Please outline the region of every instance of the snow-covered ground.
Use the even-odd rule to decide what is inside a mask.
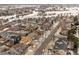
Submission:
[[[23,18],[26,18],[33,17],[37,16],[38,12],[35,12],[35,11],[31,14],[23,16]]]
[[[8,30],[10,28],[6,28],[1,31],[0,32],[1,33]]]
[[[47,11],[46,14],[48,15],[52,15],[57,16],[58,14],[67,15],[77,15],[79,12],[79,7],[72,7],[68,8],[66,7],[67,10],[64,11],[64,10],[59,11],[61,10],[57,11]]]
[[[48,15],[51,14],[51,15],[55,14],[56,16],[60,14],[65,15],[71,15],[69,14],[74,15],[78,15],[79,11],[75,10],[72,10],[68,11],[53,11],[49,12],[51,11],[45,13]]]
[[[16,15],[10,15],[8,16],[0,16],[0,19],[10,19],[12,17],[16,17]]]

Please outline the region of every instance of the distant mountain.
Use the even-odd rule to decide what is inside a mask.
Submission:
[[[0,7],[7,6],[11,6],[9,7],[14,6],[27,6],[25,7],[32,6],[32,7],[35,6],[35,7],[38,6],[48,7],[51,6],[55,6],[68,7],[79,7],[79,4],[0,4]]]

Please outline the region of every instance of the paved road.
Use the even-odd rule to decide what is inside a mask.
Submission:
[[[47,38],[46,40],[45,38],[45,40],[35,52],[34,55],[41,55],[44,48],[45,49],[46,48],[48,44],[52,39],[54,35],[60,26],[60,22],[55,28],[53,28],[50,34]]]

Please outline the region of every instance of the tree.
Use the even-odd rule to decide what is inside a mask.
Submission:
[[[77,47],[79,47],[79,38],[75,37],[73,34],[69,34],[71,35],[68,35],[68,40],[72,41],[72,43],[73,41],[76,46]]]
[[[68,31],[68,35],[72,34],[76,34],[77,27],[76,27],[72,28],[72,29]]]
[[[67,36],[68,40],[69,40],[73,42],[75,42],[73,43],[77,46],[75,47],[79,47],[79,38],[75,37],[74,34],[76,34],[76,29],[78,28],[74,28],[68,31],[68,38]]]
[[[76,15],[74,18],[74,25],[79,25],[78,21],[78,17]]]

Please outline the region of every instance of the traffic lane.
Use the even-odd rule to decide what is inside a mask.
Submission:
[[[41,45],[35,52],[34,55],[41,55],[43,53],[43,49],[45,49],[50,41],[51,41],[58,28],[60,27],[60,22],[57,27],[52,29],[52,30],[50,34],[46,40],[45,38],[45,40]]]

